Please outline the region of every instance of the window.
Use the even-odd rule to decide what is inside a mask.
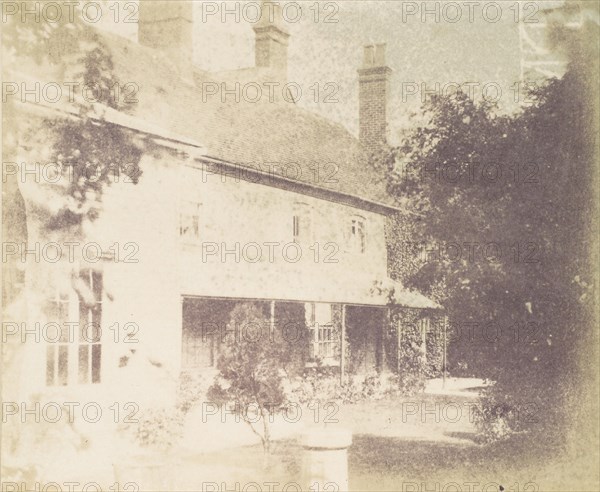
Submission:
[[[181,206],[180,215],[180,237],[192,240],[197,240],[200,236],[200,213],[201,203],[189,201],[184,201]]]
[[[204,334],[196,333],[190,330],[184,330],[183,339],[183,366],[186,368],[193,368],[214,367],[216,363],[216,338],[214,334],[202,333]]]
[[[360,253],[364,253],[366,249],[366,219],[360,216],[355,216],[350,219],[348,238],[348,242],[349,250],[355,252]]]
[[[79,299],[78,356],[78,382],[82,384],[100,382],[101,366],[101,327],[102,305],[102,273],[91,270],[81,271],[80,277],[87,288],[85,295],[80,294]]]
[[[79,276],[82,282],[82,290],[79,294],[79,308],[75,303],[71,310],[70,293],[57,290],[56,294],[47,301],[46,308],[47,318],[49,322],[48,329],[52,326],[56,326],[56,334],[52,335],[46,348],[46,385],[51,386],[65,386],[76,381],[82,384],[93,383],[99,383],[101,378],[101,328],[103,283],[101,272],[84,269]],[[69,322],[77,317],[77,310],[79,310],[78,322]]]
[[[68,293],[57,290],[55,296],[48,300],[46,308],[46,312],[49,322],[48,327],[50,330],[50,323],[55,324],[59,333],[52,335],[52,341],[49,342],[46,351],[46,383],[48,386],[67,385],[69,372],[68,368],[69,362],[69,328],[67,324],[69,312],[69,295]]]
[[[306,303],[305,307],[306,317],[306,322],[309,329],[311,343],[310,344],[310,359],[321,359],[325,362],[336,362],[336,353],[337,341],[335,335],[335,331],[332,319],[332,305],[324,303]]]
[[[312,239],[312,209],[307,203],[297,203],[294,205],[293,224],[293,239],[295,243],[306,242],[310,242]]]

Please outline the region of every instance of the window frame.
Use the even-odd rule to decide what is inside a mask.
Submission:
[[[335,349],[339,347],[340,341],[335,338],[334,333],[335,333],[333,304],[328,303],[306,302],[305,309],[306,321],[310,337],[309,348],[309,357],[306,366],[309,367],[316,366],[318,360],[321,365],[333,367],[341,365]],[[324,305],[328,306],[329,314],[327,322],[321,322],[316,319],[317,305]]]
[[[103,366],[102,353],[102,315],[104,299],[104,276],[103,271],[91,268],[72,271],[72,275],[86,286],[94,297],[94,305],[87,305],[79,292],[71,286],[62,288],[56,287],[46,301],[46,312],[48,316],[48,324],[56,323],[60,331],[58,341],[46,341],[45,348],[44,385],[49,391],[69,386],[90,386],[102,383]],[[91,332],[89,323],[93,323]],[[85,361],[85,373],[82,369]]]
[[[314,210],[312,206],[305,202],[295,202],[293,206],[292,219],[292,239],[295,244],[312,244],[314,241]],[[302,231],[303,223],[305,220],[308,224],[308,232],[304,233]]]
[[[179,208],[179,237],[182,242],[190,244],[198,244],[201,239],[201,214],[203,203],[195,200],[181,200]],[[192,230],[192,234],[186,230],[184,233],[184,226]]]
[[[69,377],[71,370],[70,365],[71,359],[70,355],[72,342],[70,333],[70,327],[69,320],[70,316],[71,298],[70,292],[57,288],[53,292],[53,296],[47,299],[46,306],[46,311],[54,311],[49,316],[57,319],[50,319],[48,323],[56,323],[60,332],[58,341],[54,342],[47,341],[46,345],[45,362],[45,387],[57,387],[68,386],[70,382]],[[61,365],[61,358],[63,362]]]
[[[355,214],[349,217],[347,233],[347,251],[350,252],[361,255],[366,253],[368,248],[367,218],[361,215]],[[363,231],[361,236],[358,231]]]
[[[89,306],[79,294],[79,320],[76,344],[77,376],[77,383],[83,385],[98,384],[102,382],[102,320],[104,285],[103,273],[92,269],[85,269],[80,271],[79,276],[90,290],[94,298],[94,304]],[[91,337],[88,329],[91,325],[93,331]],[[83,363],[85,361],[85,373],[82,373]],[[97,284],[99,284],[99,288],[96,292]],[[98,365],[97,370],[94,364]]]

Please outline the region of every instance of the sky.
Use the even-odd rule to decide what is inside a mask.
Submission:
[[[285,26],[291,34],[288,55],[288,79],[300,86],[303,92],[298,104],[342,124],[354,134],[358,133],[358,68],[362,65],[363,45],[373,43],[386,43],[387,65],[393,69],[389,102],[392,137],[401,129],[410,125],[409,114],[417,110],[426,94],[423,89],[436,91],[453,90],[454,84],[470,83],[470,89],[476,100],[484,97],[497,101],[501,112],[514,111],[519,105],[521,92],[514,84],[520,80],[521,50],[518,19],[527,19],[530,24],[543,20],[542,8],[562,2],[493,1],[406,1],[402,0],[374,1],[369,0],[323,1],[318,3],[318,20],[314,0],[296,2],[281,1],[287,10]],[[254,62],[254,26],[257,2],[245,0],[238,2],[194,1],[194,61],[199,68],[209,71],[233,70],[252,66]],[[109,15],[105,15],[101,26],[133,40],[137,39],[137,23],[116,23]],[[239,19],[233,14],[222,16],[225,10],[239,13]]]

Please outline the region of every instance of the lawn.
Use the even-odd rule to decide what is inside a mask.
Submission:
[[[117,481],[121,487],[128,482],[136,483],[138,491],[162,490],[220,492],[227,489],[248,492],[263,490],[282,491],[287,483],[301,483],[302,460],[305,453],[298,440],[305,433],[325,426],[331,429],[344,428],[352,431],[353,442],[348,451],[349,485],[351,491],[397,491],[414,492],[429,491],[452,492],[465,490],[497,492],[501,483],[508,492],[530,492],[545,489],[524,487],[530,482],[544,479],[527,470],[541,470],[554,456],[559,441],[545,432],[542,439],[529,434],[516,435],[505,441],[494,444],[479,444],[469,408],[476,400],[471,394],[421,394],[413,398],[405,397],[326,407],[322,405],[317,413],[312,409],[304,409],[301,420],[290,422],[274,421],[272,454],[266,459],[259,441],[245,422],[236,422],[232,415],[191,413],[185,427],[185,439],[168,455],[135,457],[111,443],[108,431],[106,443],[97,442],[85,453],[65,462],[63,454],[57,456],[66,468],[53,467],[50,479],[59,482],[75,477],[81,482],[99,482],[105,491]],[[482,485],[495,483],[498,487],[468,488],[468,481]],[[443,489],[449,482],[457,482],[458,487]],[[295,491],[298,487],[289,487],[288,492]]]
[[[469,490],[468,482],[477,483],[481,489],[491,492],[500,490],[502,484],[506,490],[533,491],[537,486],[529,484],[537,479],[523,467],[524,462],[531,467],[533,455],[540,466],[552,457],[553,446],[546,440],[533,439],[529,434],[516,435],[503,442],[485,445],[477,443],[477,432],[467,410],[473,397],[441,395],[422,395],[418,397],[364,402],[339,407],[334,415],[335,423],[328,423],[328,427],[342,426],[353,430],[353,443],[348,452],[350,491],[400,491],[443,490],[444,484],[457,483],[460,488],[449,488],[448,492],[456,490]],[[310,422],[299,423],[293,428],[287,428],[274,443],[272,454],[266,463],[260,443],[210,451],[203,445],[202,452],[187,452],[182,456],[176,480],[178,490],[245,490],[268,490],[267,483],[277,483],[273,490],[282,490],[284,484],[292,482],[300,483],[303,451],[296,438],[305,430],[322,424],[314,424],[312,412]],[[457,409],[463,410],[459,416]]]
[[[467,490],[465,483],[469,482],[481,484],[480,489],[487,484],[502,484],[508,490],[515,490],[515,484],[519,485],[518,490],[528,490],[526,485],[537,479],[522,467],[524,463],[531,467],[531,457],[535,456],[540,466],[552,457],[551,450],[533,442],[525,436],[516,436],[504,442],[490,445],[475,445],[444,443],[360,434],[354,436],[354,441],[349,451],[349,479],[351,491],[408,491],[435,490],[435,483],[440,484],[439,490],[443,489],[444,484],[457,483],[462,487],[448,491]],[[195,490],[199,491],[236,490],[236,483],[239,490],[268,490],[266,483],[277,483],[273,490],[282,490],[284,484],[292,482],[301,483],[302,449],[295,440],[276,441],[267,468],[265,464],[261,445],[246,446],[230,450],[194,456],[188,456],[180,462],[175,481],[177,490]],[[489,485],[488,492],[500,490]],[[252,483],[259,485],[261,489],[251,488]]]

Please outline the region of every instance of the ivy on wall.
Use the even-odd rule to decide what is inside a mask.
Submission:
[[[427,379],[441,376],[443,369],[443,352],[444,348],[443,317],[430,310],[414,309],[393,307],[389,332],[389,340],[396,340],[395,351],[391,346],[387,347],[390,362],[394,363],[399,379],[399,386],[403,393],[412,393],[423,389]],[[419,321],[428,317],[430,330],[424,337]]]

